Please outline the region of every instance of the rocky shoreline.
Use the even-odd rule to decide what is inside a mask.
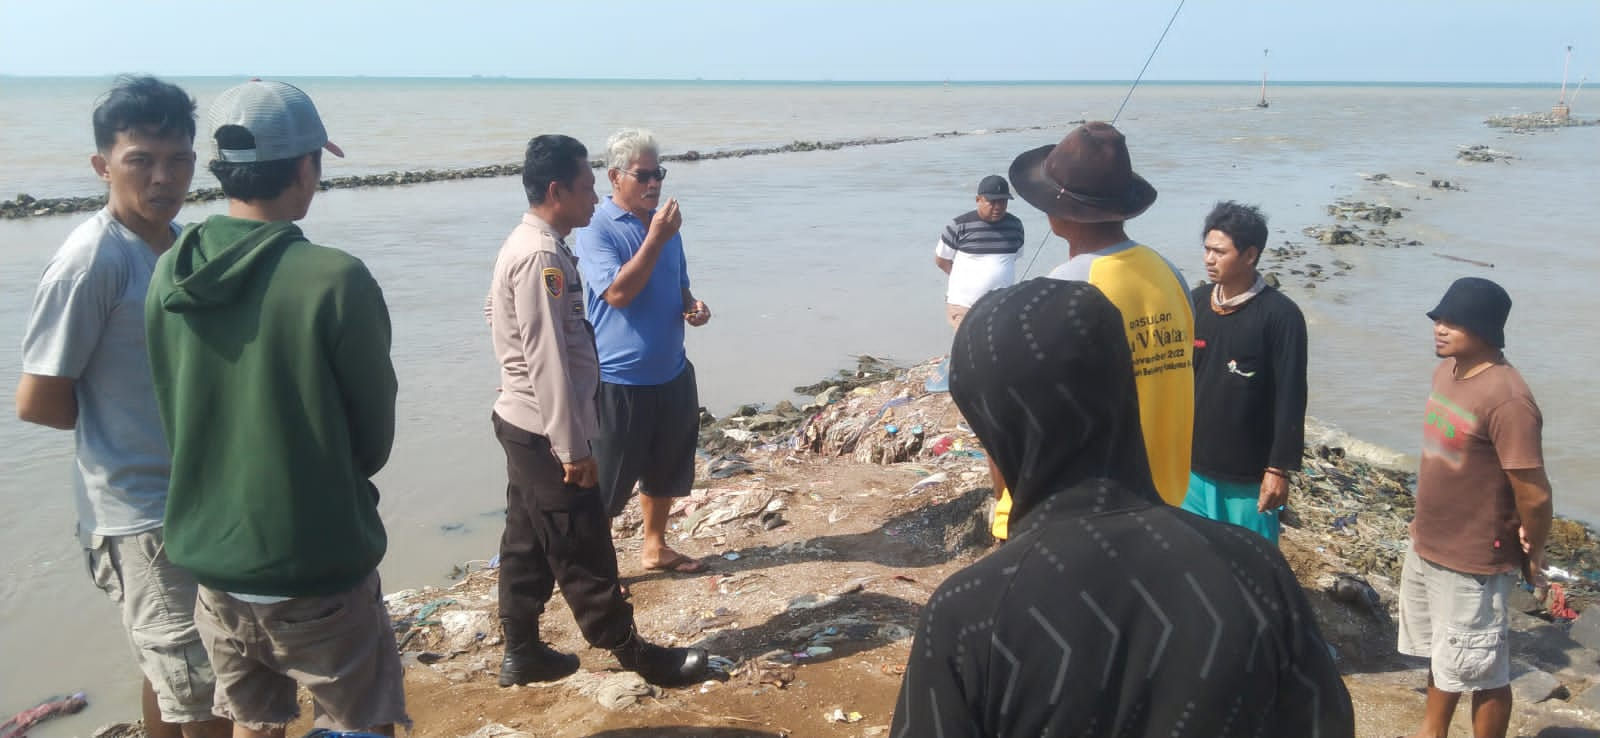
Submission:
[[[1079,120],[1052,126],[1039,125],[963,131],[947,131],[915,136],[855,138],[825,141],[796,141],[779,146],[738,148],[703,152],[695,150],[661,156],[662,162],[694,162],[887,145],[918,141],[968,136],[1044,130],[1083,123]],[[386,187],[470,179],[518,176],[523,171],[520,162],[466,168],[395,171],[377,174],[336,177],[321,181],[322,190]],[[51,216],[94,211],[104,206],[106,199],[103,195],[74,197],[42,198],[23,193],[10,200],[0,200],[0,219],[16,219]],[[186,198],[186,202],[199,203],[222,199],[224,195],[219,187],[191,189]],[[606,166],[604,160],[592,160],[591,167],[601,169]]]
[[[788,400],[771,407],[745,405],[721,419],[702,413],[701,448],[718,449],[724,453],[773,447],[796,448],[825,456],[848,457],[861,463],[893,464],[970,449],[963,457],[983,457],[976,437],[965,429],[943,434],[932,431],[959,412],[944,393],[931,393],[916,384],[932,375],[936,361],[902,370],[874,356],[858,356],[856,369],[841,370],[837,377],[794,389],[799,394],[818,393],[812,402],[798,408]],[[1397,581],[1414,502],[1415,472],[1393,466],[1382,449],[1352,453],[1333,439],[1337,434],[1313,419],[1308,421],[1308,442],[1302,457],[1303,471],[1291,481],[1291,505],[1284,518],[1284,526],[1329,534],[1333,552],[1364,574],[1379,574]],[[1572,576],[1564,578],[1571,608],[1581,610],[1600,601],[1600,533],[1580,522],[1557,515],[1549,543],[1550,564]],[[885,398],[872,414],[845,400],[866,396]]]

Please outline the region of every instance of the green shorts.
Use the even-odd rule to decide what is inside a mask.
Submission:
[[[1273,543],[1277,543],[1280,535],[1280,524],[1278,511],[1258,512],[1257,507],[1261,492],[1259,483],[1244,483],[1213,480],[1191,472],[1186,496],[1181,508],[1211,519],[1236,525],[1255,531]]]

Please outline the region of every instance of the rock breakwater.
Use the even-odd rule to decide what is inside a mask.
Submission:
[[[1559,116],[1552,112],[1533,113],[1493,116],[1485,120],[1485,124],[1491,127],[1512,129],[1514,133],[1523,133],[1572,127],[1587,127],[1600,126],[1600,119]]]
[[[962,131],[947,131],[915,136],[854,138],[824,141],[797,140],[781,146],[750,147],[703,152],[695,150],[661,156],[662,162],[694,162],[834,150],[957,137],[1043,130],[1060,126],[1039,125]],[[481,178],[517,176],[523,171],[520,162],[464,168],[423,169],[337,177],[321,181],[322,190],[387,187]],[[103,195],[74,197],[40,198],[23,192],[11,200],[0,200],[0,219],[16,219],[89,212],[104,206],[106,199]],[[224,197],[220,187],[192,189],[185,201],[192,203],[214,201]],[[604,160],[593,160],[590,165],[597,170],[605,167]],[[1072,121],[1064,125],[1075,125],[1083,121]]]

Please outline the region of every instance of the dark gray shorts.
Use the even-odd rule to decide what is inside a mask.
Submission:
[[[594,445],[599,471],[599,485],[609,515],[616,516],[624,509],[636,483],[642,483],[642,493],[652,497],[681,497],[689,495],[693,483],[699,428],[699,409],[697,387],[693,365],[687,362],[684,371],[666,384],[645,386],[602,383],[598,400],[600,435]]]
[[[379,574],[375,571],[351,591],[324,597],[302,597],[271,604],[253,604],[200,585],[194,620],[216,672],[215,713],[260,733],[280,728],[298,717],[297,686],[303,686],[312,697],[316,727],[358,731],[396,724],[411,726],[405,710],[402,668],[391,623],[382,596]]]

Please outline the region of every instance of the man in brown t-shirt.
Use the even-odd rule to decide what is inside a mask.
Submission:
[[[1433,312],[1435,350],[1442,361],[1435,370],[1426,411],[1411,544],[1402,572],[1398,648],[1404,654],[1430,658],[1429,686],[1423,725],[1414,736],[1444,738],[1462,692],[1472,692],[1473,733],[1480,738],[1505,736],[1512,703],[1509,667],[1507,598],[1519,569],[1528,583],[1543,585],[1546,540],[1552,517],[1551,491],[1542,456],[1542,416],[1523,378],[1503,355],[1505,322],[1512,300],[1498,284],[1482,278],[1463,278],[1453,283]]]

